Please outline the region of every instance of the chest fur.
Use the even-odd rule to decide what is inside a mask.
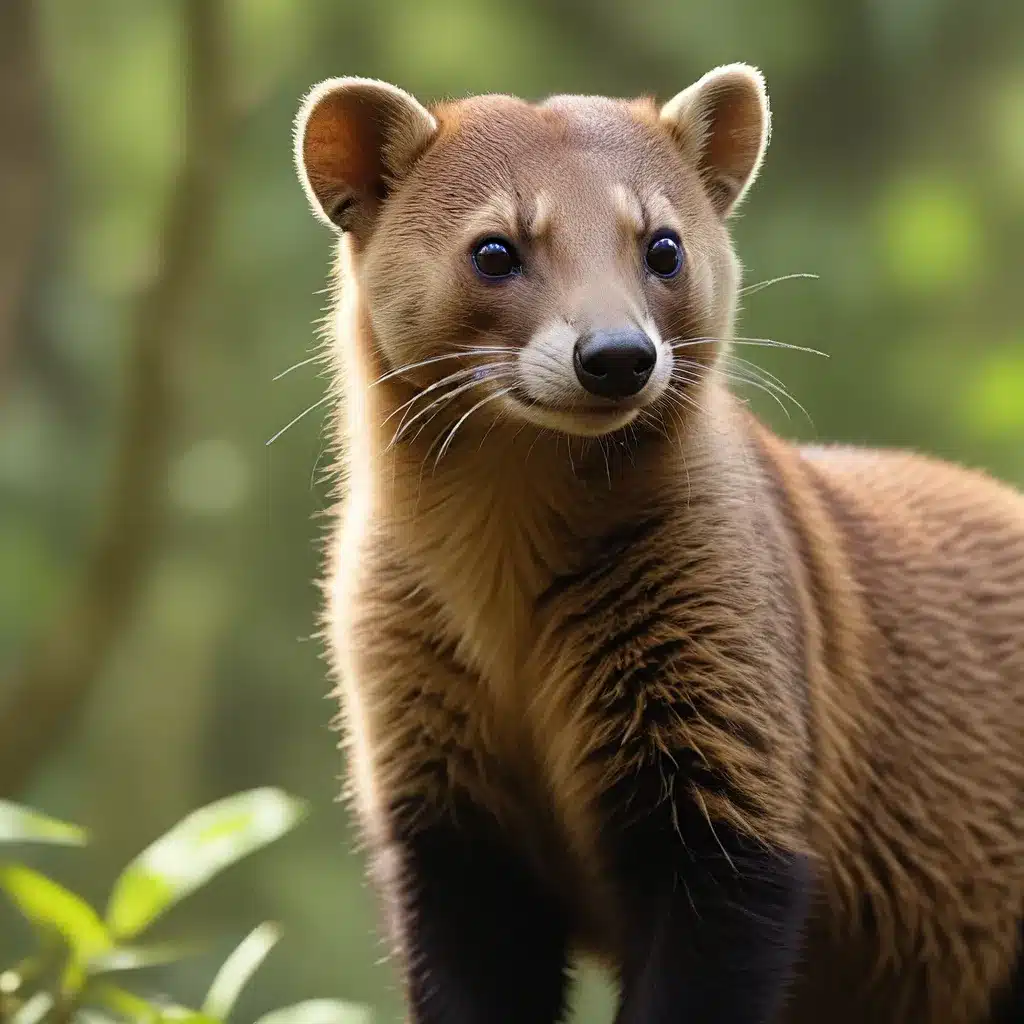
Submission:
[[[500,465],[478,476],[468,488],[461,479],[435,479],[418,492],[409,524],[402,529],[407,563],[428,593],[435,610],[436,627],[492,697],[512,710],[512,703],[537,690],[537,679],[527,679],[540,627],[536,607],[538,597],[571,556],[565,547],[564,518],[558,504],[572,501],[567,494],[544,492],[522,474],[502,472]]]

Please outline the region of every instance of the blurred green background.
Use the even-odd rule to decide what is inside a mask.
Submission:
[[[300,94],[323,76],[353,73],[392,80],[425,100],[499,90],[536,98],[555,91],[671,95],[717,63],[745,59],[766,71],[776,123],[766,168],[734,226],[749,283],[800,271],[821,279],[784,282],[748,297],[740,333],[826,350],[829,360],[797,352],[742,350],[784,381],[814,424],[752,390],[751,401],[785,435],[911,446],[987,468],[1022,485],[1024,476],[1024,4],[995,0],[717,0],[713,3],[593,0],[355,2],[351,0],[1,0],[0,38],[0,793],[90,827],[97,839],[86,852],[50,851],[31,860],[101,902],[124,861],[190,809],[244,787],[277,784],[311,801],[313,814],[296,833],[236,869],[162,923],[161,935],[213,937],[210,953],[155,974],[155,984],[195,1003],[220,958],[259,919],[281,920],[287,934],[243,999],[239,1020],[308,996],[337,996],[374,1005],[378,1022],[398,1019],[398,998],[343,809],[336,803],[341,770],[317,628],[319,544],[329,503],[324,405],[313,410],[268,447],[266,441],[325,394],[317,363],[274,377],[313,353],[332,238],[310,217],[291,167],[291,122]],[[25,935],[16,916],[0,905],[0,963],[9,962]],[[577,1019],[610,1020],[606,992],[588,980]]]

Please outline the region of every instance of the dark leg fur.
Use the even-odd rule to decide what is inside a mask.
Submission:
[[[996,1009],[992,1018],[992,1024],[1024,1024],[1024,921],[1021,922],[1016,963],[1010,979],[1009,989],[996,1001]]]
[[[674,804],[666,799],[621,831],[617,841],[617,864],[626,923],[622,1000],[616,1024],[768,1024],[776,1018],[799,951],[810,886],[808,865],[803,857],[768,851],[724,824],[716,823],[713,830],[687,797]]]
[[[413,1024],[554,1024],[564,1013],[568,933],[564,914],[553,897],[544,891],[526,864],[501,837],[492,820],[473,807],[460,806],[453,818],[419,828],[397,828],[397,842],[403,867],[399,894],[407,975],[407,990]],[[399,812],[395,821],[414,820]]]

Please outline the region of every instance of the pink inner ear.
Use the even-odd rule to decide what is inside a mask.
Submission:
[[[728,177],[733,185],[740,188],[753,168],[761,143],[763,116],[758,96],[747,83],[728,83],[719,88],[711,99],[708,121],[711,132],[707,142],[705,162],[713,173]]]
[[[324,208],[328,209],[340,198],[351,193],[363,196],[375,194],[382,175],[381,150],[383,139],[375,106],[353,92],[340,91],[327,96],[316,105],[307,122],[303,142],[303,157],[310,184]]]

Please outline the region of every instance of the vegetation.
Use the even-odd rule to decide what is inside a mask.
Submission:
[[[0,974],[0,1023],[13,1024],[228,1024],[241,991],[282,936],[278,925],[266,922],[253,929],[220,966],[199,1009],[186,1008],[158,995],[141,996],[119,984],[118,976],[180,959],[193,951],[187,944],[139,945],[138,941],[161,915],[230,865],[288,833],[306,814],[305,805],[277,789],[264,788],[234,795],[193,812],[133,859],[119,874],[102,917],[85,899],[23,863],[0,863],[0,888],[34,928],[37,948]],[[84,830],[6,801],[0,801],[0,843],[82,846],[88,839]],[[336,1000],[310,1000],[262,1015],[255,1024],[368,1024],[371,1015],[363,1008]]]

